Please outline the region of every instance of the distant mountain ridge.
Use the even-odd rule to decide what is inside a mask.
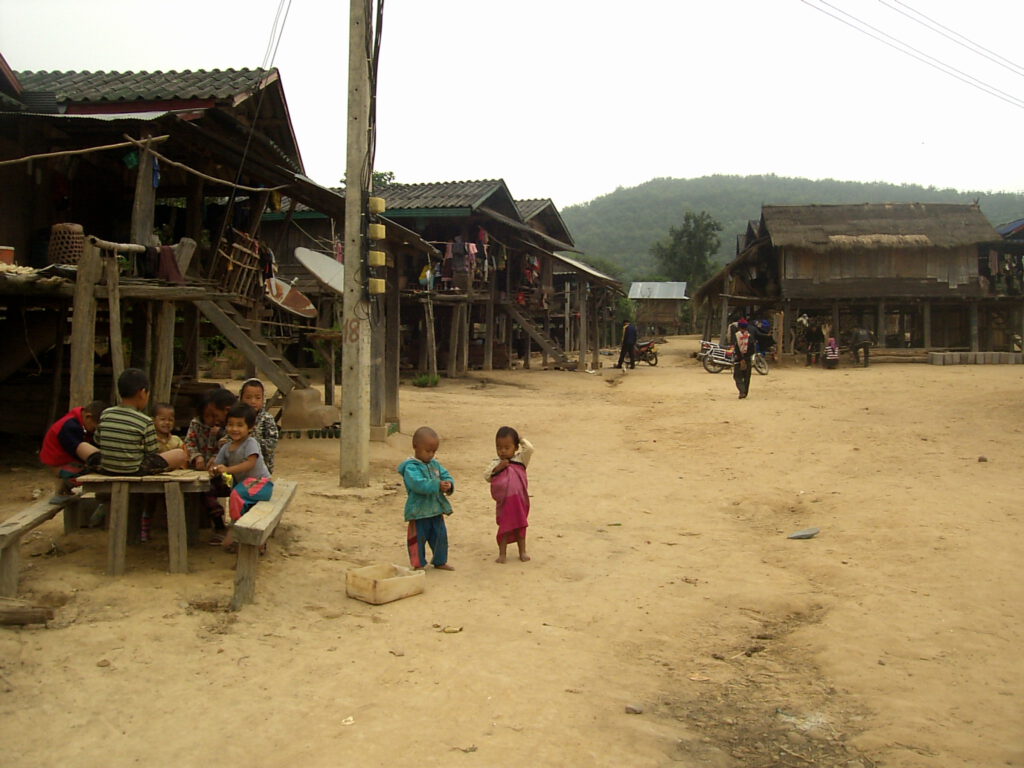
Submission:
[[[744,233],[748,220],[760,218],[761,205],[855,204],[860,203],[973,203],[976,199],[991,224],[996,225],[1024,217],[1024,194],[980,192],[875,182],[871,183],[782,177],[773,175],[749,176],[712,175],[693,179],[657,178],[631,188],[621,188],[586,203],[567,207],[561,213],[585,259],[596,266],[618,270],[623,281],[657,277],[657,266],[650,254],[651,244],[667,237],[670,227],[680,224],[685,210],[706,211],[722,224],[721,246],[715,260],[723,264],[735,255],[736,236]]]

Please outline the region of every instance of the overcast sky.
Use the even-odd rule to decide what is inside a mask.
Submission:
[[[378,96],[377,169],[394,171],[399,182],[503,178],[516,198],[550,197],[562,207],[657,177],[689,178],[711,174],[762,174],[921,184],[962,189],[1024,191],[1024,173],[1018,159],[1024,125],[1024,52],[1019,47],[1024,1],[996,0],[655,0],[607,3],[585,0],[386,0]],[[128,0],[0,0],[0,51],[14,70],[168,70],[259,67],[264,59],[280,0],[179,0],[165,4]],[[344,176],[348,1],[292,0],[273,65],[279,67],[307,173],[323,185],[335,185]],[[891,49],[818,10],[841,16],[840,9],[1007,94],[1001,100]],[[991,62],[908,20],[892,8],[918,11],[1011,62]]]

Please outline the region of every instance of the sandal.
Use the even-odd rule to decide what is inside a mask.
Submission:
[[[213,534],[207,543],[210,546],[222,546],[224,539],[224,535],[217,533]]]

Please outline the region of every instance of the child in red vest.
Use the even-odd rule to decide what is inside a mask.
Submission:
[[[102,401],[95,401],[87,405],[74,408],[50,427],[45,436],[40,452],[40,459],[46,465],[54,468],[60,481],[58,496],[70,495],[72,488],[77,485],[75,477],[100,466],[101,456],[100,451],[93,441],[93,437],[100,415],[106,406]]]

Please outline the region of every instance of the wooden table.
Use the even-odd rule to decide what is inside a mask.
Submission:
[[[101,474],[89,474],[78,477],[77,481],[87,486],[99,496],[110,495],[107,566],[107,575],[121,576],[125,569],[129,500],[130,494],[163,494],[166,504],[168,529],[169,569],[170,573],[184,573],[188,572],[187,555],[187,530],[184,499],[184,493],[201,493],[210,490],[210,479],[207,472],[191,470],[176,470],[162,474],[142,476],[117,476]]]

